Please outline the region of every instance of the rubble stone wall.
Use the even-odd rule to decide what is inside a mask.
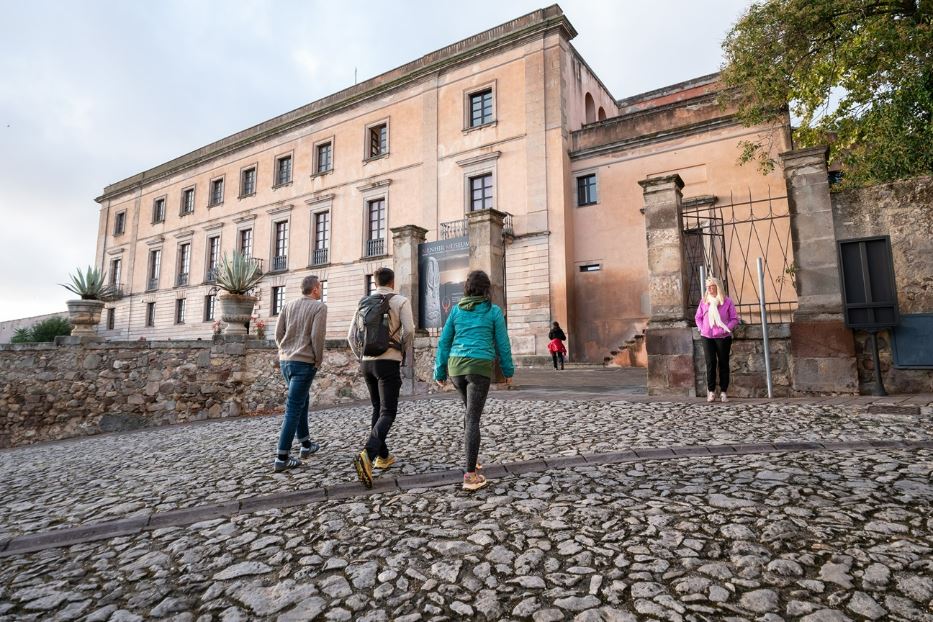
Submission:
[[[728,392],[733,397],[767,397],[767,384],[765,368],[762,326],[748,324],[737,326],[734,332],[730,360],[730,386]],[[791,378],[791,360],[790,324],[775,324],[769,326],[768,334],[773,395],[777,397],[790,397],[793,393]],[[696,374],[696,396],[706,396],[706,368],[702,341],[698,331],[694,329],[694,359]]]

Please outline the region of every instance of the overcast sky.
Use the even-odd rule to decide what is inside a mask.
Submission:
[[[192,0],[176,1],[0,0],[0,321],[64,310],[68,292],[59,286],[76,266],[86,266],[94,260],[99,207],[94,201],[104,186],[353,84],[355,68],[360,82],[432,51],[546,5],[546,0],[368,0]],[[749,0],[565,0],[559,3],[580,34],[573,43],[617,99],[719,70],[722,38],[749,4]]]

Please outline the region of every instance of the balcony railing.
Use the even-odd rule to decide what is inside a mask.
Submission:
[[[314,249],[312,256],[312,265],[323,265],[328,263],[329,257],[329,249],[325,248]]]
[[[251,257],[247,259],[251,262],[257,266],[258,271],[261,275],[263,272],[263,260],[261,259]]]
[[[445,222],[440,224],[440,239],[445,240],[468,235],[468,223],[467,219],[454,220],[456,221]]]
[[[219,271],[219,267],[215,266],[216,267],[209,268],[205,276],[205,283],[212,284],[216,282]]]
[[[187,286],[189,282],[189,275],[186,271],[186,273],[181,273],[177,274],[176,279],[176,287]]]
[[[514,236],[513,219],[513,215],[509,213],[505,213],[505,216],[503,220],[503,235]]]
[[[273,257],[272,264],[272,271],[283,271],[287,270],[287,255],[278,255]]]
[[[154,277],[147,280],[147,291],[151,291],[159,289],[159,281],[158,277]]]
[[[371,239],[366,241],[365,256],[368,257],[375,257],[385,255],[386,251],[385,239]]]
[[[110,300],[116,301],[122,299],[125,295],[125,288],[124,284],[115,282],[110,282],[109,287],[111,291],[110,294]]]

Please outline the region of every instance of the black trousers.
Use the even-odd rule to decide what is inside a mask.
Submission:
[[[560,363],[560,369],[564,369],[564,354],[561,352],[552,352],[552,358],[555,369],[558,369],[558,359]]]
[[[378,456],[384,459],[390,455],[386,442],[387,435],[396,417],[400,390],[402,383],[400,372],[401,362],[390,360],[363,360],[361,366],[361,371],[367,385],[373,409],[372,414],[371,434],[366,444],[366,450],[371,460]]]
[[[465,421],[465,435],[466,469],[468,473],[475,472],[477,463],[480,440],[480,420],[492,379],[483,375],[468,374],[449,377],[452,383],[459,393],[466,408]]]
[[[721,392],[727,392],[730,380],[729,362],[732,340],[732,336],[714,339],[702,337],[707,375],[707,391],[716,391],[717,367],[719,378],[719,387]]]

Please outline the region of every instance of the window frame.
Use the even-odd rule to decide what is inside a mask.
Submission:
[[[294,150],[279,154],[274,157],[273,170],[273,183],[272,188],[274,189],[291,185],[293,183],[295,166],[294,155]],[[280,173],[281,163],[286,160],[289,162],[288,175],[288,179],[284,181],[280,181]]]
[[[334,161],[335,151],[335,137],[331,136],[312,143],[312,150],[312,172],[311,177],[326,175],[334,172],[335,165]],[[329,146],[330,152],[329,168],[322,170],[320,168],[320,147]]]
[[[115,307],[107,307],[106,326],[106,330],[111,331],[115,330]]]
[[[147,261],[147,274],[146,291],[153,291],[159,289],[162,255],[162,248],[150,249]],[[149,287],[155,281],[155,287]]]
[[[225,175],[220,175],[220,176],[213,178],[209,181],[208,189],[209,193],[208,200],[208,208],[211,208],[223,205],[225,197]],[[220,186],[220,197],[219,201],[215,201],[215,185],[219,182]]]
[[[468,88],[463,91],[463,132],[465,133],[497,125],[498,116],[497,113],[497,81],[493,80],[488,82]],[[474,96],[485,93],[486,91],[490,91],[491,105],[491,118],[487,121],[474,125],[472,122],[472,101]]]
[[[575,199],[576,207],[585,207],[599,204],[599,181],[597,171],[590,170],[579,172],[574,174],[575,186]],[[591,177],[593,178],[592,191],[594,196],[589,202],[581,202],[581,182]]]
[[[188,241],[180,242],[177,247],[176,262],[176,277],[175,286],[178,287],[188,286],[191,281],[191,262],[192,244],[189,239]]]
[[[495,177],[493,171],[488,171],[474,175],[468,176],[468,188],[469,198],[468,213],[495,208]],[[489,184],[483,183],[480,189],[482,193],[480,200],[481,207],[477,208],[475,206],[476,202],[474,182],[489,179]],[[487,197],[486,193],[487,189],[489,193]],[[488,201],[489,205],[485,205]]]
[[[210,279],[212,270],[218,266],[222,257],[222,242],[220,233],[207,235],[205,247],[205,283],[212,283],[215,281]],[[212,241],[217,240],[217,247],[216,262],[212,262]]]
[[[118,287],[120,284],[120,280],[122,276],[122,257],[115,257],[110,260],[110,273],[108,283],[113,287]]]
[[[186,318],[185,319],[186,311],[186,300],[185,296],[180,298],[176,298],[175,311],[175,325],[184,325]]]
[[[492,193],[490,209],[498,210],[498,159],[502,152],[496,151],[456,162],[461,167],[463,183],[463,208],[464,214],[472,213],[472,180],[488,174],[492,174],[492,181],[491,185]]]
[[[152,212],[152,219],[151,224],[160,224],[165,222],[166,216],[167,195],[162,195],[153,199]],[[157,215],[159,214],[158,209],[159,202],[161,202],[161,218],[157,219]]]
[[[390,118],[385,118],[365,125],[364,134],[364,163],[384,158],[389,156],[391,151],[390,134]],[[372,154],[372,130],[385,126],[385,150],[377,154]]]
[[[281,312],[285,302],[285,285],[280,285],[276,286],[272,286],[270,296],[270,317],[278,316]]]
[[[251,225],[242,227],[237,230],[236,250],[243,254],[246,258],[251,258],[255,257],[254,227],[251,222]],[[243,236],[247,231],[249,234],[249,254],[244,253]]]
[[[272,220],[271,237],[271,251],[270,272],[278,272],[287,271],[288,267],[288,260],[291,230],[290,223],[290,217],[285,217]],[[279,240],[278,231],[280,225],[284,225],[284,253],[280,255],[277,247]],[[280,269],[276,269],[275,264],[276,258],[281,256],[285,258],[285,267]]]
[[[328,286],[328,279],[318,279],[321,286],[321,301],[325,304],[327,303],[328,291],[329,287]]]
[[[115,212],[114,216],[113,237],[124,235],[126,230],[126,219],[127,209]]]
[[[203,322],[212,322],[216,320],[216,305],[217,293],[213,294],[207,294],[204,298],[204,303]]]
[[[146,309],[144,319],[144,327],[149,328],[155,326],[155,309],[156,301],[146,301]]]
[[[179,215],[182,217],[193,214],[195,210],[196,194],[196,185],[192,185],[181,189],[181,194]],[[189,191],[191,198],[190,202],[186,201]],[[186,211],[186,205],[190,204],[190,210]]]
[[[240,186],[239,190],[238,199],[242,199],[254,196],[256,195],[258,184],[258,162],[254,162],[254,163],[241,167],[239,177]],[[251,171],[253,172],[252,192],[245,192],[245,183],[246,174]]]

